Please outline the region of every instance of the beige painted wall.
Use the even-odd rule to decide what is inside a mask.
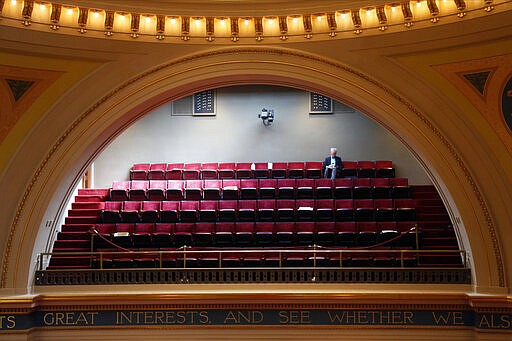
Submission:
[[[248,85],[217,89],[216,104],[216,117],[171,116],[172,104],[167,104],[155,110],[132,125],[108,146],[95,161],[95,187],[110,187],[113,180],[128,179],[128,170],[135,162],[207,162],[310,161],[321,160],[328,155],[330,146],[337,146],[341,157],[346,160],[393,160],[397,169],[397,176],[406,177],[414,184],[429,184],[430,180],[421,166],[403,144],[388,131],[368,117],[341,103],[334,101],[334,115],[309,115],[309,92],[277,86]],[[272,125],[266,128],[257,116],[263,107],[275,110],[276,117]]]

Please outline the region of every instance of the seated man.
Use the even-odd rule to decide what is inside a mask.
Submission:
[[[341,174],[341,169],[343,168],[343,164],[341,158],[335,155],[337,154],[337,148],[331,148],[330,151],[330,156],[326,158],[323,164],[324,172],[324,177],[327,178],[329,177],[329,171],[330,173],[330,177],[333,181],[335,179],[337,174]]]

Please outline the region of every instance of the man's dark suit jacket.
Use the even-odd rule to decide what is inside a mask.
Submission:
[[[341,169],[343,166],[343,165],[342,161],[340,157],[336,156],[335,159],[335,164],[337,169]],[[331,163],[331,158],[330,156],[326,158],[323,164],[323,168],[325,171],[325,168],[329,166]]]

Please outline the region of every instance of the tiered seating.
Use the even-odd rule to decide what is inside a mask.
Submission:
[[[157,251],[175,250],[186,246],[192,250],[233,250],[219,257],[209,252],[199,253],[195,261],[186,259],[188,266],[218,266],[219,262],[236,266],[280,264],[284,266],[307,266],[313,261],[310,254],[297,253],[290,257],[279,257],[270,253],[237,253],[237,249],[255,248],[326,247],[342,250],[348,248],[380,250],[375,253],[352,254],[341,259],[337,253],[318,254],[314,261],[317,266],[395,266],[398,261],[397,254],[382,252],[387,249],[415,249],[420,246],[427,250],[441,249],[457,250],[458,246],[445,209],[433,186],[409,186],[407,178],[394,178],[394,169],[390,161],[364,162],[347,161],[343,172],[347,177],[334,180],[322,179],[321,162],[300,162],[252,163],[137,164],[130,171],[130,181],[115,181],[110,189],[80,190],[54,245],[54,252],[73,251],[92,251],[114,252],[118,250],[133,250],[148,251],[131,257],[103,254],[100,265],[106,267],[123,267],[182,266],[185,260],[176,254],[159,255]],[[419,257],[400,257],[400,264],[428,266],[461,266],[460,256],[448,257],[442,253],[430,253]],[[76,257],[53,255],[48,269],[98,267],[99,261],[86,256]],[[420,226],[421,234],[414,233],[415,226]],[[91,230],[94,231],[91,245]]]

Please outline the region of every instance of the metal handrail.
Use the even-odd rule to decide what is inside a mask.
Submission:
[[[461,254],[463,262],[463,267],[467,268],[466,250],[452,250],[390,249],[344,249],[328,248],[316,245],[313,245],[309,248],[295,249],[276,248],[278,249],[266,248],[250,248],[238,249],[234,248],[218,249],[197,249],[185,246],[175,250],[131,251],[112,251],[90,252],[45,252],[39,254],[39,270],[43,271],[45,257],[58,256],[92,256],[99,256],[100,265],[100,269],[103,269],[104,256],[107,255],[154,255],[159,257],[159,267],[162,268],[163,262],[163,255],[170,254],[183,255],[183,268],[186,269],[187,255],[202,254],[219,254],[219,268],[222,268],[222,259],[223,254],[230,254],[234,253],[241,254],[262,253],[279,255],[279,268],[282,268],[283,255],[297,253],[311,253],[313,257],[313,268],[317,267],[318,254],[331,254],[338,253],[340,257],[340,268],[342,267],[343,255],[357,253],[380,254],[400,254],[400,267],[404,268],[404,256],[407,254],[415,254],[416,259],[422,254],[444,253],[449,254]]]

